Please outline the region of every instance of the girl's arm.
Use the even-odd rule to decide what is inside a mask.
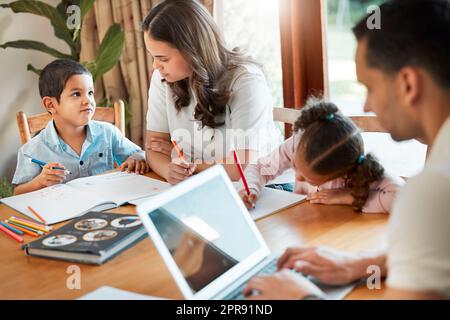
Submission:
[[[245,174],[249,187],[250,188],[256,190],[258,195],[261,190],[269,181],[274,179],[284,172],[286,170],[292,167],[292,159],[295,153],[295,148],[299,138],[295,135],[286,140],[286,141],[268,155],[259,159],[255,164],[249,164],[245,170]]]

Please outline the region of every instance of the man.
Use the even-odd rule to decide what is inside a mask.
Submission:
[[[259,292],[252,299],[283,299],[324,298],[319,290],[304,278],[286,269],[292,268],[317,277],[324,283],[343,284],[363,277],[367,266],[372,264],[379,265],[387,277],[386,299],[421,299],[450,298],[450,0],[391,0],[380,6],[381,20],[381,29],[368,29],[366,16],[352,29],[358,41],[356,56],[356,68],[358,80],[367,87],[367,97],[364,110],[375,112],[383,127],[387,129],[395,140],[399,141],[416,138],[428,144],[431,152],[423,172],[410,180],[399,194],[390,219],[387,260],[385,264],[385,254],[359,255],[347,254],[324,248],[290,248],[282,255],[278,266],[285,269],[271,276],[256,277],[249,282],[243,293]]]

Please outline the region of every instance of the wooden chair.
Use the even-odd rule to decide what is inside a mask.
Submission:
[[[26,143],[31,139],[34,134],[45,128],[49,120],[51,120],[51,115],[47,113],[38,114],[29,117],[23,112],[17,112],[17,122],[21,138],[22,144]],[[125,136],[125,110],[123,100],[119,100],[114,103],[114,107],[97,107],[93,119],[100,121],[105,121],[114,124]]]
[[[380,124],[378,120],[375,116],[349,116],[355,123],[355,124],[365,132],[375,132],[388,133]],[[287,108],[275,107],[273,111],[273,120],[276,122],[281,122],[291,124],[293,124],[299,116],[301,112],[300,110]]]

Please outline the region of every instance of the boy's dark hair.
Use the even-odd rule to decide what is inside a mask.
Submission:
[[[390,72],[397,72],[403,67],[408,65],[425,68],[439,85],[445,88],[450,88],[450,0],[392,0],[380,5],[381,29],[369,29],[366,22],[372,14],[367,15],[353,27],[353,32],[358,40],[367,39],[368,48],[366,58],[369,65]]]
[[[66,83],[71,76],[76,75],[86,74],[91,75],[91,73],[81,64],[73,60],[65,59],[58,59],[48,64],[41,72],[39,79],[39,91],[41,98],[47,96],[56,98],[59,103],[60,96],[65,87]]]
[[[383,179],[384,169],[375,157],[371,154],[364,155],[364,145],[360,130],[349,117],[343,115],[335,104],[315,98],[310,98],[302,110],[301,114],[294,124],[294,132],[302,130],[302,136],[297,149],[297,154],[301,154],[314,172],[320,175],[335,177],[345,176],[347,187],[351,189],[351,193],[354,198],[353,207],[355,211],[362,211],[368,197],[371,183]],[[362,154],[365,158],[359,158]]]

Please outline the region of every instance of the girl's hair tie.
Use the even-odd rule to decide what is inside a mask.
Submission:
[[[332,112],[331,112],[327,114],[325,118],[327,121],[330,121],[334,119],[335,117],[334,113]]]
[[[358,164],[362,164],[365,160],[365,155],[362,154],[358,156],[357,162]]]

